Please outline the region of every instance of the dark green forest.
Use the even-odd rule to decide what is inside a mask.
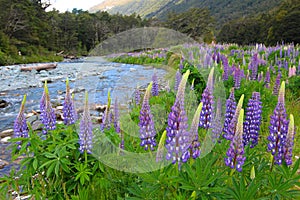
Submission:
[[[143,18],[136,14],[132,14],[128,16],[120,14],[111,14],[99,11],[95,13],[90,13],[86,11],[75,9],[70,12],[61,13],[55,9],[46,13],[46,9],[51,3],[51,1],[35,0],[0,0],[0,65],[23,63],[51,61],[58,61],[62,60],[64,56],[70,55],[75,56],[84,56],[97,45],[112,35],[134,28],[149,26],[160,26],[170,28],[188,35],[198,41],[210,42],[215,39],[215,42],[245,44],[263,43],[267,45],[273,45],[280,41],[289,42],[300,43],[300,0],[285,0],[278,6],[270,10],[247,15],[240,14],[239,18],[231,20],[229,15],[221,25],[212,7],[204,8],[181,9],[185,12],[177,10],[168,13],[166,18],[163,21],[156,18]],[[240,5],[240,9],[246,9],[244,4],[234,5],[235,8]],[[223,9],[228,9],[225,5]]]

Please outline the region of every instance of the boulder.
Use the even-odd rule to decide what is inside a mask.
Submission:
[[[9,165],[9,162],[8,162],[4,160],[0,159],[0,169],[2,169],[6,166]]]
[[[0,133],[0,138],[4,138],[10,136],[12,136],[14,134],[14,130],[12,129],[8,129],[3,131]]]
[[[7,101],[0,99],[0,108],[6,108],[9,104]]]

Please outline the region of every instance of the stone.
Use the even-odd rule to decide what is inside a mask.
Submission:
[[[95,110],[101,113],[104,113],[106,109],[107,105],[95,105]]]
[[[12,136],[14,134],[14,130],[12,129],[8,129],[3,131],[0,133],[0,138],[4,138],[10,136]]]
[[[56,110],[62,111],[63,110],[63,106],[58,106],[57,105]]]
[[[4,160],[0,159],[0,169],[2,169],[6,166],[9,165],[9,162],[8,162]]]
[[[0,99],[0,108],[4,108],[8,106],[9,104],[7,101]]]
[[[9,143],[8,139],[9,141],[11,138],[12,137],[8,136],[1,139],[2,144],[3,143]]]

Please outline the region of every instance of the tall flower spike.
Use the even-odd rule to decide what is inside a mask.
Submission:
[[[215,143],[219,138],[222,132],[222,124],[221,120],[222,116],[222,109],[221,100],[219,97],[218,99],[216,111],[216,113],[212,123],[212,141]]]
[[[182,78],[182,76],[179,70],[177,70],[175,80],[175,87],[174,85],[175,92],[177,92],[180,82]]]
[[[141,96],[141,94],[139,88],[137,87],[135,91],[135,104],[138,105],[140,104]]]
[[[120,127],[120,117],[119,110],[118,101],[116,97],[114,105],[114,127],[116,132],[119,133],[121,132]]]
[[[285,142],[284,155],[285,161],[287,165],[291,165],[292,163],[292,154],[294,143],[295,130],[294,119],[293,115],[291,114],[288,128],[287,139],[286,144]]]
[[[153,97],[154,96],[158,96],[159,92],[158,79],[156,72],[157,71],[155,71],[152,77],[152,81],[153,83],[151,91]]]
[[[244,155],[243,135],[243,121],[244,111],[242,108],[239,113],[235,134],[233,139],[230,144],[230,146],[226,154],[227,157],[223,160],[225,160],[225,164],[231,168],[236,168],[236,170],[240,172],[242,171],[242,167],[245,161],[246,157],[242,156]]]
[[[88,94],[86,91],[85,96],[85,102],[83,114],[82,118],[80,122],[79,142],[80,148],[79,146],[79,150],[82,154],[85,151],[87,151],[87,153],[91,153],[92,151],[92,140],[93,136],[92,129],[92,121],[90,115],[88,101]]]
[[[54,109],[53,109],[50,101],[49,90],[48,92],[47,82],[45,82],[44,88],[44,92],[40,102],[40,107],[41,113],[40,118],[41,116],[41,121],[44,126],[42,133],[46,135],[49,130],[54,130],[56,127],[56,117]]]
[[[153,116],[151,113],[150,104],[149,106],[149,101],[152,85],[153,83],[151,82],[148,87],[145,93],[142,105],[140,112],[139,120],[140,134],[141,143],[140,144],[146,151],[150,148],[151,151],[153,151],[155,146],[156,146],[156,141],[155,139],[156,133],[154,125]]]
[[[213,78],[214,68],[212,68],[209,75],[208,79],[207,86],[203,92],[201,101],[203,104],[202,110],[200,114],[199,127],[201,127],[205,129],[207,129],[211,127],[212,116],[213,110]]]
[[[266,88],[270,88],[270,71],[268,67],[266,74],[264,82],[265,82],[265,86]]]
[[[183,153],[185,153],[190,144],[189,140],[188,125],[187,123],[188,119],[184,107],[184,101],[186,84],[190,71],[188,70],[183,76],[179,85],[175,101],[172,107],[168,117],[168,124],[166,129],[167,133],[166,146],[167,151],[166,160],[171,160],[174,165],[177,161],[179,169],[180,167]]]
[[[26,121],[25,114],[24,116],[24,111],[26,99],[26,95],[24,95],[23,100],[21,105],[20,110],[16,119],[15,118],[14,127],[14,137],[17,138],[28,138],[28,127]],[[23,142],[20,141],[16,142],[18,146],[17,147],[19,150],[21,147],[22,143]]]
[[[278,74],[276,78],[273,90],[273,94],[277,96],[279,91],[280,84],[281,74],[279,71]]]
[[[231,91],[229,98],[226,101],[226,108],[224,124],[223,129],[223,137],[228,140],[231,140],[232,137],[229,131],[229,126],[232,119],[234,115],[236,108],[237,103],[236,103],[234,95],[234,88],[232,88]]]
[[[182,162],[187,162],[190,157],[192,156],[194,160],[200,156],[200,143],[198,137],[198,132],[199,116],[203,106],[203,104],[201,101],[194,115],[193,119],[189,133],[189,148],[183,153],[182,158]]]
[[[66,83],[66,91],[65,100],[63,104],[63,116],[64,124],[67,125],[74,124],[77,119],[77,115],[73,99],[71,96],[70,91],[69,81],[67,78]]]
[[[249,101],[248,104],[247,108],[246,117],[244,124],[244,136],[243,134],[244,140],[244,144],[245,146],[250,143],[250,147],[252,148],[258,144],[258,138],[260,129],[261,121],[262,115],[261,117],[262,111],[262,103],[260,99],[260,93],[258,92],[253,92],[252,97]]]
[[[274,163],[278,165],[282,165],[282,160],[284,157],[284,149],[286,141],[287,134],[288,128],[288,123],[284,100],[285,90],[285,82],[283,81],[281,85],[278,97],[278,102],[275,109],[273,114],[271,117],[270,124],[269,128],[270,134],[267,139],[269,140],[268,149],[268,151],[272,151],[271,152],[274,157]]]
[[[244,97],[244,93],[240,98],[238,103],[233,117],[231,121],[230,122],[228,129],[228,140],[232,140],[236,132],[236,127],[238,119],[239,114],[241,109],[242,109]]]

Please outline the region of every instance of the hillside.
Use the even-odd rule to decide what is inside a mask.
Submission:
[[[160,19],[165,19],[168,13],[172,11],[177,12],[182,12],[187,10],[193,7],[204,8],[208,8],[213,16],[216,18],[218,26],[221,26],[224,22],[246,16],[250,14],[254,14],[270,10],[279,5],[282,0],[242,0],[244,1],[236,0],[172,0],[106,0],[101,3],[97,5],[89,10],[94,12],[98,10],[107,10],[111,13],[119,13],[128,15],[129,14],[136,13],[144,17],[156,17]]]

